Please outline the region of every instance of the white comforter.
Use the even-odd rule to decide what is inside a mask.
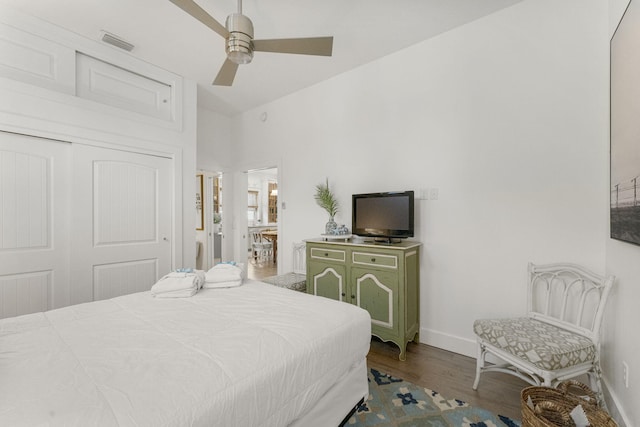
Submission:
[[[306,412],[325,391],[368,353],[370,335],[370,319],[368,313],[354,306],[254,282],[235,288],[202,290],[192,298],[156,299],[146,292],[35,314],[0,320],[0,426],[277,426],[286,426]]]

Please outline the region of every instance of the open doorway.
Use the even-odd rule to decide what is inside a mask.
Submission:
[[[247,277],[257,280],[277,274],[278,244],[279,225],[278,216],[278,169],[274,167],[247,171],[247,229],[248,242]]]
[[[223,186],[223,177],[222,173],[209,171],[201,171],[196,176],[196,182],[197,192],[196,199],[197,203],[196,222],[196,269],[207,270],[223,260],[224,256],[223,252],[224,248],[223,241],[224,237],[222,223],[224,216],[224,211],[222,202]]]

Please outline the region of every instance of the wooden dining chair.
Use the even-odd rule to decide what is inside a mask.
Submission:
[[[252,232],[252,264],[263,264],[269,262],[273,260],[273,243],[268,241],[262,237],[261,232]]]

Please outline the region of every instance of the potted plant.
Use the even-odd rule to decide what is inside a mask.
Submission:
[[[337,225],[334,218],[338,211],[339,207],[337,199],[329,187],[329,186],[327,177],[326,183],[316,185],[316,190],[315,199],[318,205],[325,210],[326,210],[329,215],[329,220],[326,224],[325,229],[325,234],[333,234],[333,231],[336,229]]]

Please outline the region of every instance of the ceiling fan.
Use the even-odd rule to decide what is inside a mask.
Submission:
[[[226,86],[231,86],[237,71],[238,65],[251,63],[254,51],[327,56],[332,56],[333,37],[296,38],[282,39],[254,40],[253,24],[249,18],[242,14],[242,0],[238,0],[238,13],[231,14],[226,19],[226,25],[223,26],[192,0],[169,0],[173,3],[226,39],[225,48],[227,57],[213,82],[213,85]]]

